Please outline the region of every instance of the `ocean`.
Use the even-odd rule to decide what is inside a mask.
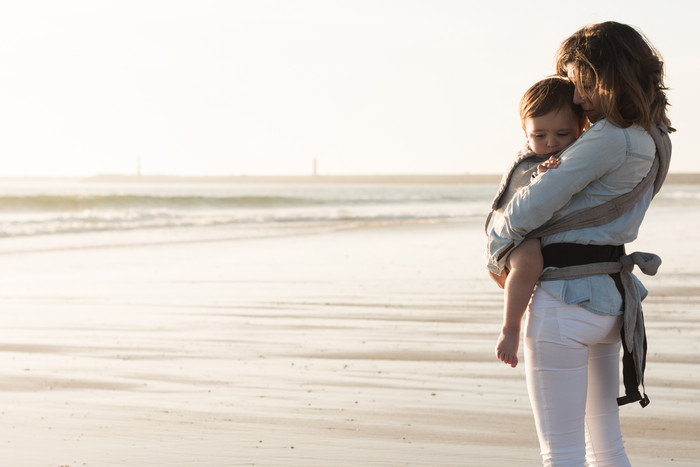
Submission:
[[[324,228],[329,229],[400,223],[453,222],[483,215],[495,187],[488,185],[445,185],[341,184],[337,185],[303,184],[113,183],[74,182],[11,182],[0,186],[0,238],[7,238],[103,232],[147,231],[156,236],[163,229],[195,230],[212,229],[232,235],[271,235],[291,230]]]
[[[3,457],[8,465],[256,465],[315,466],[360,465],[465,466],[465,459],[479,459],[479,465],[537,465],[539,457],[522,364],[513,369],[497,361],[493,353],[502,319],[502,293],[483,270],[483,220],[497,184],[241,184],[105,183],[64,181],[48,183],[0,182],[0,256],[2,327]],[[658,253],[664,262],[657,276],[637,275],[651,291],[644,304],[649,341],[647,388],[653,404],[642,413],[633,407],[623,413],[625,440],[634,466],[691,465],[700,457],[697,443],[700,385],[694,377],[700,369],[700,321],[699,255],[692,247],[700,242],[696,213],[700,198],[699,186],[667,185],[649,210],[634,250]],[[495,444],[505,425],[518,434],[506,447]]]
[[[497,186],[493,184],[308,184],[286,183],[271,184],[179,183],[125,183],[80,181],[20,182],[11,180],[0,185],[0,252],[10,252],[14,249],[53,248],[153,242],[170,242],[265,237],[387,225],[478,221],[486,215]],[[657,207],[700,204],[700,185],[666,185],[655,201]]]

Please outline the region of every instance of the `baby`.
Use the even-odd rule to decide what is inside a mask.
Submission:
[[[574,85],[566,80],[557,77],[540,80],[528,90],[522,98],[520,104],[520,115],[527,142],[527,152],[520,154],[517,162],[511,171],[504,176],[501,189],[494,202],[495,213],[501,212],[519,190],[533,178],[559,166],[558,154],[579,137],[587,126],[587,121],[580,107],[573,103]],[[495,351],[498,359],[514,367],[518,364],[517,354],[520,338],[522,317],[527,307],[537,281],[542,272],[543,262],[539,239],[529,239],[524,241],[510,253],[508,267],[499,274],[490,271],[491,275],[504,291],[504,321]]]

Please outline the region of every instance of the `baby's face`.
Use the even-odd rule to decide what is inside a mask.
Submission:
[[[552,155],[563,149],[580,136],[579,121],[573,111],[569,108],[563,108],[551,112],[539,117],[531,117],[526,119],[524,123],[524,128],[530,149],[536,154],[541,155]]]

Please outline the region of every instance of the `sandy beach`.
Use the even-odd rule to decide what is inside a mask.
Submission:
[[[2,250],[1,272],[0,425],[3,464],[22,466],[421,466],[536,466],[541,462],[521,364],[514,370],[495,360],[492,353],[500,323],[501,291],[483,274],[481,221],[365,228],[267,238],[152,243],[136,245]],[[698,379],[700,360],[700,270],[697,253],[684,247],[699,244],[695,221],[671,209],[651,210],[638,248],[659,253],[665,259],[659,277],[642,278],[652,292],[645,305],[650,346],[646,389],[653,403],[644,410],[637,405],[622,407],[623,432],[633,466],[691,466],[700,461],[700,383]],[[668,224],[682,232],[682,242],[668,242]]]

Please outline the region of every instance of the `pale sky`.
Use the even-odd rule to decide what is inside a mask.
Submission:
[[[501,173],[524,142],[517,111],[519,98],[532,83],[554,72],[554,54],[561,41],[587,23],[614,20],[638,26],[661,52],[666,62],[674,134],[672,172],[700,172],[700,152],[690,135],[698,129],[700,59],[699,2],[691,0],[662,2],[641,0],[572,2],[552,1],[341,0],[160,0],[0,0],[0,176],[82,176],[103,173],[134,173],[140,155],[144,174],[203,175],[310,174],[315,157],[321,174],[432,174]]]

